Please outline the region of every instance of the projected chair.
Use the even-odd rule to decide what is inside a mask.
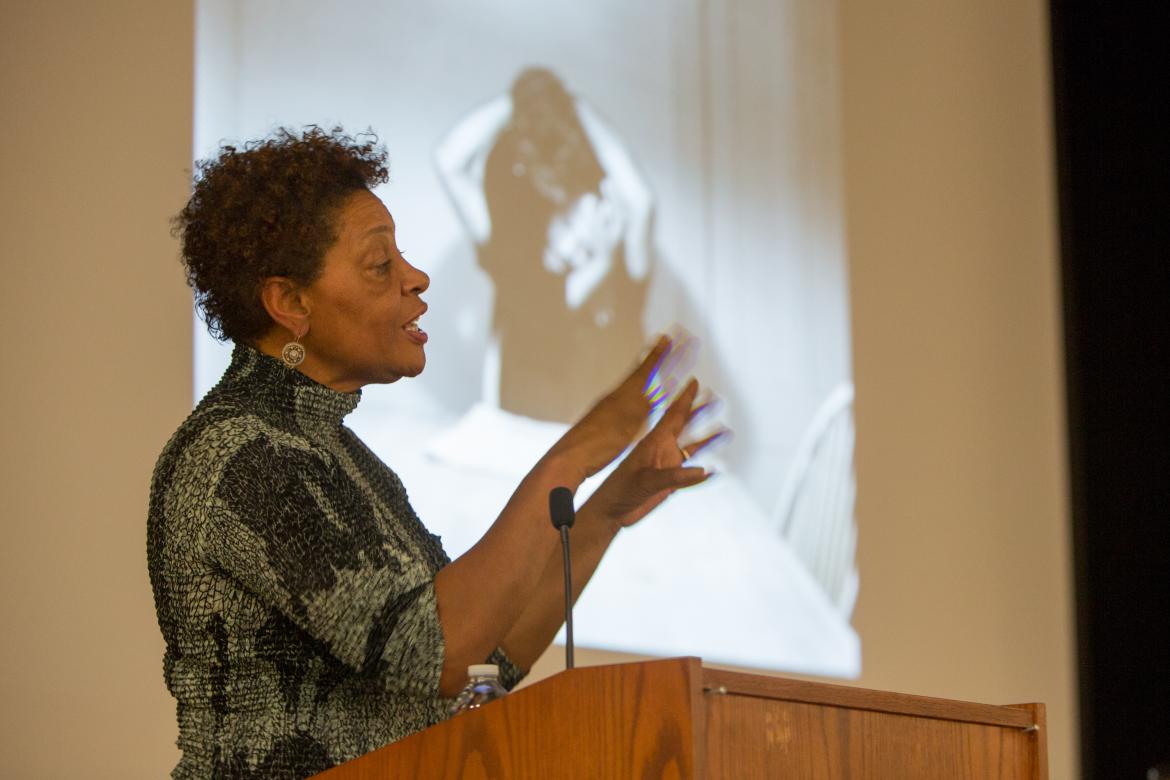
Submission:
[[[852,385],[846,382],[833,390],[818,409],[799,444],[776,506],[775,517],[779,531],[845,617],[851,614],[857,596],[858,576],[855,564],[856,530],[854,511],[856,490],[853,467],[854,430],[852,412],[854,394]]]

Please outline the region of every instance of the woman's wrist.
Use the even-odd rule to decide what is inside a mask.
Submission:
[[[587,477],[584,468],[572,455],[570,451],[555,447],[540,459],[531,473],[543,484],[547,484],[550,490],[555,487],[566,487],[574,494]]]
[[[582,505],[576,514],[579,528],[602,543],[608,545],[616,536],[624,526],[617,518],[610,517],[607,513],[601,511],[596,502],[591,498]]]

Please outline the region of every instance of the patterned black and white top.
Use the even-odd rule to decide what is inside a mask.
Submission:
[[[304,778],[443,720],[449,702],[437,692],[445,648],[433,591],[435,573],[449,561],[437,537],[427,532],[413,511],[400,480],[341,421],[357,405],[360,395],[335,392],[248,346],[236,346],[230,368],[165,446],[153,476],[148,524],[148,561],[159,623],[166,642],[164,678],[177,703],[181,757],[173,778]],[[500,664],[502,682],[510,689],[522,674],[498,649],[488,661]]]

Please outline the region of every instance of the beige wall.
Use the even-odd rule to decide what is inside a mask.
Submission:
[[[190,306],[166,220],[184,201],[190,145],[192,90],[192,12],[184,2],[42,2],[5,0],[0,21],[0,169],[3,173],[0,214],[0,340],[3,424],[0,584],[3,624],[0,636],[0,776],[19,778],[161,777],[175,761],[174,709],[161,682],[161,646],[145,570],[145,507],[150,471],[161,446],[190,407]]]
[[[863,686],[997,702],[1044,700],[1050,707],[1052,777],[1073,777],[1075,720],[1056,268],[1044,9],[1041,0],[956,0],[937,2],[841,0],[846,195],[854,318],[862,588],[856,620],[865,644]],[[0,679],[2,774],[25,778],[162,776],[175,760],[173,709],[161,681],[161,652],[144,565],[144,517],[149,471],[160,446],[190,406],[190,313],[166,220],[183,202],[190,144],[193,15],[189,3],[3,2],[0,45],[3,112],[0,319],[3,426]],[[560,668],[554,653],[541,669]]]

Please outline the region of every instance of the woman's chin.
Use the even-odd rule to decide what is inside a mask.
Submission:
[[[420,361],[408,364],[397,366],[390,370],[387,379],[383,380],[386,383],[391,383],[403,378],[411,378],[416,377],[422,373],[425,367],[425,355]]]

